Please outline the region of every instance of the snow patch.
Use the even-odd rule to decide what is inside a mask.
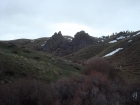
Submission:
[[[121,36],[116,39],[118,40],[126,38],[124,37],[126,36]]]
[[[116,40],[114,40],[109,42],[107,43],[114,43],[118,41]]]
[[[68,38],[68,39],[72,41],[72,38]]]
[[[102,57],[107,57],[113,55],[119,51],[123,49],[124,48],[119,48],[109,53]]]
[[[47,41],[45,41],[44,44],[40,45],[43,46],[45,45]]]
[[[127,38],[131,37],[129,36],[131,35],[127,36]]]
[[[140,33],[139,31],[136,35],[139,35]]]
[[[132,42],[132,40],[127,41],[130,42]]]
[[[140,32],[136,33],[138,34],[133,35],[133,37],[139,35],[140,35]]]
[[[140,34],[137,34],[133,35],[133,37],[136,36],[140,35]]]
[[[135,91],[132,95],[133,99],[136,100],[138,99],[138,93],[136,92]]]
[[[44,44],[40,45],[42,46],[46,45]]]

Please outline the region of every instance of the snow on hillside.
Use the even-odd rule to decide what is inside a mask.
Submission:
[[[126,36],[121,36],[116,39],[118,40],[126,38],[124,37]]]
[[[127,36],[127,38],[131,37],[129,36],[131,35]]]
[[[133,37],[139,35],[140,35],[140,32],[136,33],[138,34],[133,35]]]
[[[130,42],[132,42],[132,40],[127,41]]]
[[[107,57],[113,55],[119,51],[123,49],[124,48],[119,48],[109,53],[102,57]]]
[[[116,40],[114,40],[109,42],[107,43],[114,43],[118,41]]]
[[[67,38],[70,40],[72,40],[72,38]]]
[[[45,41],[44,44],[40,45],[43,46],[45,45],[47,41]]]
[[[140,33],[139,31],[136,35],[139,35]]]

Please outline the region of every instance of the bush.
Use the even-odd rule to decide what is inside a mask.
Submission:
[[[90,75],[84,75],[80,77],[73,77],[69,79],[64,78],[54,83],[48,84],[45,83],[34,79],[29,78],[27,79],[22,79],[9,84],[5,84],[0,86],[0,105],[139,105],[140,103],[140,84],[134,84],[129,86],[124,84],[116,83],[112,80],[108,78],[108,76],[103,74],[102,72],[94,72],[94,74]]]
[[[30,79],[22,79],[20,80],[19,80],[15,82],[10,84],[6,84],[0,87],[0,105],[51,105],[52,103],[52,95],[50,87],[44,83],[41,82],[36,80]]]
[[[109,64],[106,60],[102,58],[95,57],[87,61],[87,64],[84,68],[84,69],[83,73],[87,75],[89,75],[93,74],[97,72],[103,73],[103,74],[108,76],[110,78],[114,78],[115,74],[116,76],[116,71],[113,66]]]

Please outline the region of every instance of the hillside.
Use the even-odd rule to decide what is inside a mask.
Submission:
[[[99,38],[93,37],[92,37],[87,33],[83,31],[77,32],[73,38],[69,36],[62,36],[61,31],[59,32],[54,34],[52,37],[48,38],[41,38],[32,40],[28,39],[22,39],[14,40],[6,42],[7,43],[13,44],[22,48],[22,50],[27,48],[30,49],[34,50],[41,51],[40,53],[35,51],[37,53],[41,54],[41,52],[44,54],[48,53],[52,54],[56,56],[61,56],[61,60],[63,58],[68,60],[69,61],[77,62],[78,63],[83,65],[87,60],[91,58],[96,56],[100,57],[104,57],[106,59],[115,66],[120,69],[128,72],[133,72],[137,74],[139,73],[139,47],[140,39],[139,41],[140,35],[140,31],[132,32],[127,32],[129,31],[124,32],[120,32],[112,35],[110,36],[104,36]],[[116,53],[111,56],[106,55],[111,53],[109,52],[115,51],[115,49],[117,53]],[[39,57],[41,56],[39,55],[38,55]],[[118,49],[118,53],[117,51]]]
[[[0,79],[1,83],[5,82],[10,82],[20,78],[29,77],[38,79],[44,81],[49,82],[57,80],[58,78],[67,77],[74,75],[79,75],[79,74],[81,67],[76,64],[73,63],[62,59],[62,58],[57,57],[41,52],[34,51],[26,48],[20,47],[10,43],[8,44],[9,43],[0,42]]]
[[[124,75],[123,76],[128,80],[126,81],[132,82],[136,82],[140,81],[140,59],[139,61],[140,57],[140,35],[138,36],[137,36],[123,40],[125,41],[123,43],[122,41],[119,45],[115,44],[114,47],[115,45],[119,48],[123,48],[122,50],[115,54],[111,56],[106,58],[108,61],[114,65],[116,65],[114,66],[124,72]]]
[[[122,71],[121,74],[127,81],[132,82],[138,82],[140,79],[140,60],[140,49],[139,51],[140,45],[140,31],[136,31],[136,32],[114,35],[111,36],[106,38],[104,37],[97,39],[98,40],[98,44],[94,45],[91,45],[80,50],[72,54],[63,57],[66,59],[71,60],[75,62],[79,63],[83,65],[85,65],[86,61],[91,58],[96,56],[101,57],[102,57],[108,61],[109,63],[113,64],[116,68],[117,69]]]
[[[83,31],[76,33],[74,38],[67,36],[63,36],[61,32],[55,33],[52,37],[48,38],[41,38],[32,40],[26,39],[20,39],[11,41],[1,42],[0,43],[0,104],[5,105],[67,105],[140,105],[140,52],[140,31],[132,32],[121,32],[114,34],[110,36],[105,36],[98,38],[92,37]]]
[[[73,61],[76,62],[77,60],[82,61],[83,60],[84,61],[91,58],[92,57],[96,56],[97,54],[104,50],[111,45],[107,44],[98,44],[96,45],[91,45],[87,47],[83,48],[76,52],[68,55],[64,56],[65,59],[68,59]]]
[[[131,33],[114,35],[105,37],[105,36],[98,38],[96,38],[96,44],[93,44],[83,48],[84,49],[81,49],[78,51],[70,55],[66,55],[65,58],[67,59],[71,59],[71,60],[78,56],[79,56],[79,59],[78,60],[82,59],[86,60],[94,56],[99,56],[101,57],[110,52],[121,46],[125,48],[129,46],[131,46],[129,45],[137,40],[134,40],[132,39],[137,39],[139,35],[139,31],[135,31],[137,32],[133,32]],[[131,42],[131,43],[129,43],[129,41]],[[132,42],[131,41],[133,40],[133,42]],[[87,56],[89,57],[84,57]],[[139,41],[138,39],[137,41]]]
[[[20,39],[7,41],[5,41],[9,43],[9,42],[22,47],[28,48],[34,50],[40,51],[42,47],[46,42],[49,38],[47,37],[43,37],[45,38],[31,39]]]

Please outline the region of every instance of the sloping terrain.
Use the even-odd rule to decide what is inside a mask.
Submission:
[[[34,40],[24,40],[22,39],[11,42],[0,42],[0,94],[0,104],[5,105],[47,105],[45,104],[54,105],[115,105],[140,105],[140,54],[140,31],[135,32],[121,32],[114,35],[105,37],[98,38],[94,38],[96,43],[88,43],[89,37],[85,40],[81,41],[82,34],[77,37],[74,46],[71,46],[71,50],[77,48],[76,50],[72,50],[68,55],[62,57],[58,57],[47,53],[48,52],[42,52],[43,49],[36,51],[37,49],[32,50],[34,45],[38,39]],[[69,43],[76,39],[67,36],[63,36],[58,33],[55,38],[51,37],[47,43],[45,38],[42,43],[40,39],[39,44],[44,43],[41,47],[45,46],[49,48],[56,48],[52,50],[52,54],[59,53],[56,49],[60,48],[66,48],[60,45],[67,45],[64,40]],[[25,41],[31,41],[31,42],[24,45]],[[84,65],[84,69],[78,64]],[[57,37],[59,39],[57,43]],[[30,43],[34,43],[33,45]]]
[[[72,54],[63,57],[66,59],[69,59],[78,63],[82,64],[88,60],[89,59],[96,56],[101,57],[105,59],[110,63],[114,65],[116,69],[120,70],[121,75],[127,80],[125,81],[132,82],[138,82],[140,79],[140,43],[140,35],[139,31],[136,31],[136,32],[124,34],[118,35],[114,35],[109,38],[104,38],[100,39],[100,40],[99,44],[95,45],[92,45],[84,48]]]
[[[130,32],[126,31],[127,32],[121,32],[114,34],[110,36],[105,36],[98,38],[90,37],[86,32],[82,31],[76,34],[74,38],[73,38],[69,36],[62,36],[61,32],[57,33],[55,33],[52,37],[48,38],[43,38],[32,40],[24,39],[14,40],[7,43],[14,44],[15,44],[22,47],[22,50],[27,48],[36,50],[41,51],[41,52],[34,52],[37,54],[44,54],[49,53],[53,54],[57,56],[62,56],[61,58],[57,57],[59,60],[63,58],[68,62],[72,62],[70,61],[76,62],[80,64],[84,63],[89,59],[96,56],[105,58],[109,62],[113,64],[117,69],[124,71],[129,74],[130,72],[130,75],[132,71],[133,75],[138,74],[139,77],[140,68],[139,55],[140,35],[139,31],[134,32]],[[39,59],[34,59],[35,55],[34,58],[31,53],[22,56],[25,57],[28,55],[31,55],[33,61],[38,62]],[[42,61],[42,59],[46,61],[42,55],[37,55],[37,57],[41,57],[43,58],[39,61]],[[57,63],[53,65],[56,66],[63,66],[58,64],[60,63]],[[13,54],[16,55],[20,55],[18,52],[17,54]],[[140,78],[136,78],[137,81]],[[45,51],[45,53],[42,52],[43,51]],[[51,59],[52,57],[48,58]],[[11,50],[13,50],[12,47]],[[67,65],[64,66],[67,67]]]
[[[7,41],[6,42],[10,43],[23,47],[35,50],[40,51],[42,47],[43,45],[44,47],[44,45],[49,38],[45,37],[44,38],[34,39],[19,39],[15,40]]]
[[[81,49],[78,51],[72,54],[70,54],[66,56],[63,57],[66,59],[68,59],[73,61],[82,60],[84,61],[91,58],[92,57],[96,56],[97,54],[104,50],[111,45],[107,44],[99,44],[97,45],[91,45],[82,49]]]
[[[136,32],[124,34],[115,35],[108,37],[96,38],[96,41],[98,41],[98,43],[85,47],[74,53],[63,57],[67,59],[75,60],[75,58],[78,60],[86,60],[95,56],[103,57],[103,56],[112,51],[120,47],[123,47],[124,49],[130,46],[131,46],[132,41],[131,43],[132,39],[133,41],[134,42],[137,40],[133,40],[133,39],[137,39],[138,38],[137,36],[139,35],[139,31]]]
[[[82,68],[78,65],[74,64],[73,63],[62,59],[57,57],[54,57],[45,53],[34,51],[26,48],[22,48],[18,46],[12,44],[8,44],[3,42],[0,42],[0,79],[1,83],[6,82],[10,82],[20,78],[29,77],[38,79],[44,81],[48,82],[57,80],[58,78],[67,77],[74,75],[79,75],[80,69]]]
[[[114,65],[115,65],[116,68],[119,69],[124,72],[123,76],[128,80],[126,81],[132,82],[136,82],[140,81],[140,59],[139,61],[140,57],[140,36],[135,37],[131,38],[131,42],[130,43],[130,39],[128,39],[124,42],[127,43],[127,47],[126,47],[122,45],[123,46],[119,46],[117,47],[122,47],[123,49],[115,54],[109,57],[107,57],[108,61]]]

